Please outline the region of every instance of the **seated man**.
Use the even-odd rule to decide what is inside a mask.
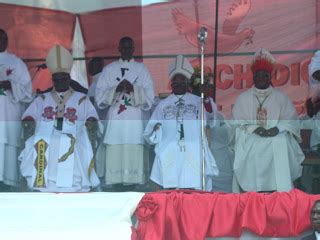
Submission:
[[[35,190],[55,192],[82,192],[89,191],[91,187],[99,186],[99,181],[94,170],[93,155],[92,149],[85,126],[94,123],[98,118],[97,114],[91,102],[84,94],[74,91],[70,86],[70,72],[73,60],[70,52],[61,46],[57,45],[50,50],[46,60],[47,65],[52,74],[52,79],[54,87],[52,91],[38,96],[31,104],[22,117],[25,126],[28,127],[30,121],[35,123],[35,134],[27,140],[25,144],[25,148],[19,157],[21,164],[21,174],[26,178],[29,188]]]
[[[202,176],[202,141],[205,154],[205,170],[206,190],[211,190],[212,186],[212,175],[218,175],[218,170],[213,156],[208,146],[207,139],[201,139],[201,98],[188,92],[188,82],[194,70],[187,59],[179,55],[169,67],[169,76],[171,83],[173,93],[165,99],[161,100],[155,109],[148,123],[144,133],[145,139],[152,144],[156,144],[155,149],[156,156],[154,162],[150,179],[164,188],[180,188],[203,189]]]
[[[267,50],[263,49],[259,49],[255,55],[251,67],[253,75],[254,86],[240,95],[236,101],[232,111],[236,133],[235,138],[235,150],[233,190],[236,192],[241,191],[288,191],[293,188],[293,181],[301,176],[302,168],[300,164],[304,159],[304,155],[297,141],[300,137],[300,130],[295,109],[289,97],[280,91],[271,86],[272,73],[275,60]]]

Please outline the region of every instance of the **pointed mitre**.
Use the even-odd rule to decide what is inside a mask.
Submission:
[[[73,58],[71,54],[68,50],[63,47],[59,45],[57,45],[50,49],[46,59],[46,64],[49,70],[52,74],[60,72],[66,73],[70,73],[73,63]]]
[[[313,56],[309,65],[309,76],[312,76],[313,73],[319,70],[320,70],[320,50],[319,50],[315,52],[314,56]]]
[[[172,79],[176,74],[180,74],[184,75],[187,79],[190,79],[194,71],[194,70],[188,59],[181,55],[178,55],[169,66],[168,72],[169,74],[169,79]]]
[[[270,73],[270,75],[273,71],[276,61],[269,51],[263,48],[260,48],[254,55],[251,65],[251,69],[253,74],[254,74],[258,71],[266,71]]]

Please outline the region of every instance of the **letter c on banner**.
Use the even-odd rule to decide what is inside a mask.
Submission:
[[[231,88],[233,83],[233,80],[229,79],[225,79],[223,82],[222,77],[223,73],[228,74],[233,74],[233,70],[232,69],[229,65],[223,64],[219,64],[217,67],[217,76],[218,76],[216,84],[217,84],[217,89],[224,90]]]

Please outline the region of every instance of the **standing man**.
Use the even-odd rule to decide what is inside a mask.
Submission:
[[[212,175],[218,175],[218,170],[213,156],[209,148],[206,138],[202,141],[201,136],[201,98],[188,92],[188,82],[194,71],[188,60],[179,54],[169,67],[169,76],[171,83],[173,93],[159,103],[155,109],[148,123],[144,133],[146,140],[155,145],[155,151],[156,155],[152,169],[151,180],[164,188],[179,188],[202,189],[202,143],[204,143],[205,157],[205,170],[206,190],[211,190],[212,186]],[[206,110],[211,113],[215,106],[210,106],[210,100],[206,106]]]
[[[253,74],[254,86],[240,95],[236,101],[232,112],[236,131],[235,140],[234,180],[233,191],[288,191],[293,188],[293,181],[301,176],[302,168],[300,164],[304,159],[304,155],[297,141],[300,137],[300,130],[295,109],[289,97],[280,91],[272,87],[271,82],[273,69],[275,61],[271,54],[266,50],[262,48],[257,51],[252,62],[251,69]]]
[[[6,50],[8,46],[8,34],[2,29],[0,29],[0,113],[1,111],[0,120],[0,180],[3,184],[13,186],[18,186],[19,181],[18,166],[18,161],[17,163],[19,149],[21,142],[20,137],[21,129],[21,125],[20,121],[22,114],[25,109],[24,103],[30,102],[32,98],[32,85],[29,73],[27,68],[23,61],[15,55],[10,53]],[[4,190],[8,190],[5,186],[1,186]]]
[[[100,184],[94,169],[93,154],[86,127],[91,130],[91,125],[97,121],[98,117],[93,105],[85,94],[73,90],[70,86],[70,73],[73,61],[72,56],[69,51],[58,44],[50,50],[46,60],[48,68],[52,74],[53,87],[52,91],[39,95],[31,104],[22,117],[26,130],[30,129],[30,125],[35,124],[35,133],[25,142],[25,148],[19,156],[21,163],[21,173],[26,179],[30,189],[48,192],[86,192]]]
[[[109,107],[107,115],[107,121],[104,142],[106,146],[106,164],[105,181],[106,185],[117,184],[122,190],[131,188],[123,188],[123,185],[144,184],[146,176],[146,169],[148,165],[148,155],[145,150],[145,143],[143,138],[144,122],[144,112],[151,108],[154,98],[153,81],[149,72],[143,63],[136,62],[133,58],[134,49],[134,41],[129,37],[124,37],[120,39],[118,49],[120,53],[120,59],[104,67],[101,75],[98,80],[96,90],[95,99],[99,108],[104,108]]]

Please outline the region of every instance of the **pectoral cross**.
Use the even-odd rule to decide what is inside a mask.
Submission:
[[[267,117],[267,110],[265,108],[261,107],[260,106],[257,110],[257,124],[261,126],[265,126],[266,125]]]
[[[126,71],[130,71],[129,70],[128,68],[121,68],[121,73],[123,78],[124,76]]]

